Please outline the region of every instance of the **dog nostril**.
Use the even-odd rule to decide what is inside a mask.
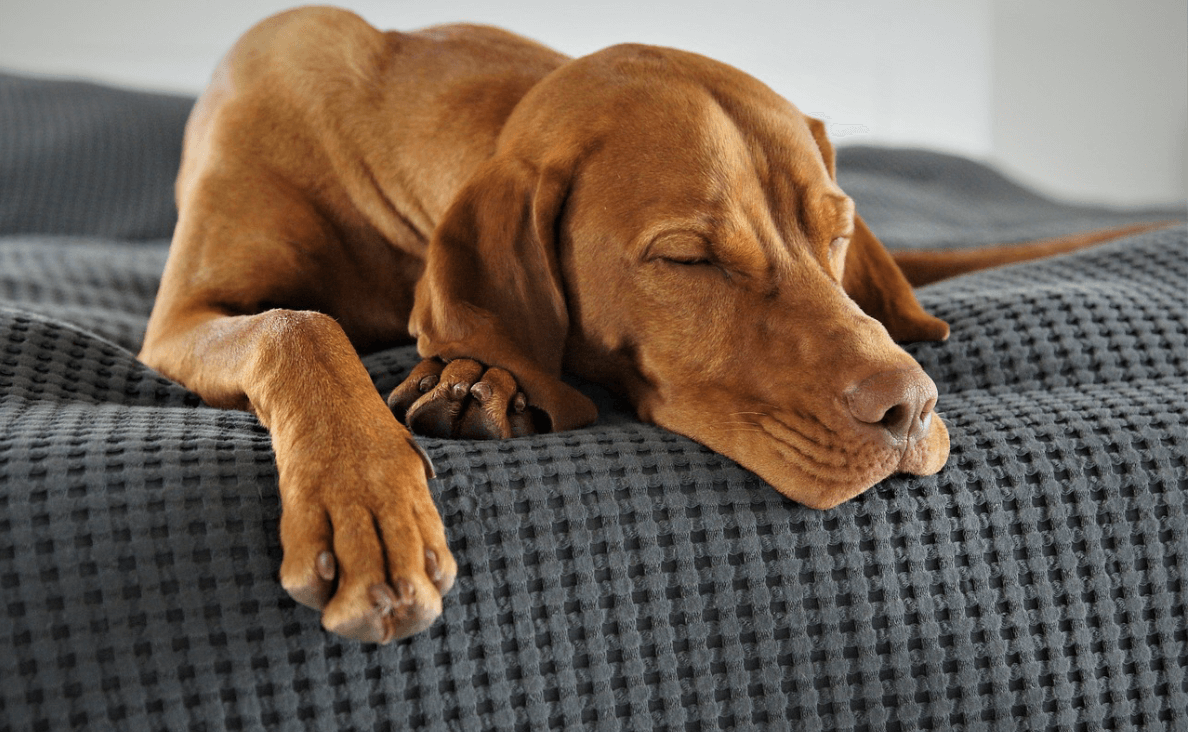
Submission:
[[[912,410],[907,405],[899,404],[888,409],[878,424],[894,434],[906,433],[910,426],[910,422],[914,417]]]
[[[858,383],[846,391],[845,400],[851,414],[859,422],[881,428],[887,436],[897,441],[919,438],[925,434],[930,426],[932,413],[937,394],[935,385],[921,369],[904,369],[878,373]]]

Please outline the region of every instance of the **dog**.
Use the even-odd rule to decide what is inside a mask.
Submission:
[[[349,11],[306,7],[266,19],[245,34],[222,61],[190,116],[176,189],[179,219],[139,358],[216,407],[249,410],[269,429],[279,472],[281,584],[296,601],[321,610],[324,628],[348,638],[383,643],[424,630],[437,617],[458,570],[427,485],[434,468],[412,435],[505,438],[586,426],[598,416],[591,400],[561,379],[563,369],[625,395],[642,419],[690,437],[753,471],[789,499],[823,510],[849,500],[893,473],[936,474],[950,448],[933,381],[897,343],[946,339],[949,326],[920,307],[910,285],[969,270],[1066,250],[1126,232],[969,254],[890,254],[871,233],[835,180],[834,156],[824,126],[740,70],[689,52],[622,44],[575,60],[507,31],[476,25],[440,26],[414,33],[380,32]],[[422,361],[384,401],[357,355],[415,339]]]

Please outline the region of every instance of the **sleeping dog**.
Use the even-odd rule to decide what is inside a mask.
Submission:
[[[702,56],[663,48],[622,44],[576,60],[494,27],[455,25],[411,33],[382,33],[348,11],[308,7],[269,18],[250,30],[223,60],[189,120],[176,192],[180,217],[140,358],[218,407],[251,410],[270,431],[279,471],[283,586],[296,600],[322,611],[325,628],[351,638],[381,643],[425,629],[437,616],[457,571],[427,484],[433,469],[411,433],[470,438],[505,438],[584,426],[597,418],[592,401],[560,379],[564,369],[625,394],[642,419],[690,437],[752,470],[788,498],[823,509],[854,497],[893,473],[933,474],[944,466],[950,446],[945,424],[935,412],[937,387],[897,342],[946,339],[949,327],[920,308],[910,283],[1081,245],[1094,238],[969,254],[892,256],[874,237],[835,180],[834,155],[822,125],[745,73]],[[357,355],[414,340],[423,360],[385,402]]]

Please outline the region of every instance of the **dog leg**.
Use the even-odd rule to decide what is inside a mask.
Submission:
[[[282,511],[280,534],[284,555],[279,577],[283,586],[297,601],[323,611],[323,626],[351,639],[383,643],[427,628],[441,612],[442,598],[454,581],[456,566],[447,546],[444,528],[427,487],[428,464],[414,444],[411,434],[392,417],[338,323],[328,316],[308,311],[272,310],[256,315],[230,316],[215,312],[182,314],[164,307],[151,321],[140,360],[193,389],[211,406],[251,410],[270,431],[277,461]]]

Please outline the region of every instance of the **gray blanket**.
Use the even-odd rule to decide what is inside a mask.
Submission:
[[[745,470],[685,439],[635,420],[611,394],[584,384],[603,412],[597,425],[572,432],[497,442],[423,440],[440,473],[431,485],[461,568],[441,620],[427,632],[385,648],[342,641],[320,630],[317,614],[290,601],[275,580],[280,558],[275,468],[266,431],[248,414],[215,410],[134,360],[176,215],[169,197],[184,119],[192,100],[0,75],[0,728],[7,730],[109,729],[180,730],[877,729],[1188,729],[1188,230],[1182,225],[1048,261],[962,277],[921,290],[924,306],[953,325],[949,342],[910,347],[939,386],[953,457],[937,477],[895,477],[838,509],[818,513],[787,501]],[[1030,193],[973,161],[919,151],[849,148],[840,153],[841,180],[876,233],[892,246],[956,246],[1025,239],[1184,213],[1099,210],[1061,205]],[[390,390],[417,359],[403,347],[365,359],[379,389]]]

